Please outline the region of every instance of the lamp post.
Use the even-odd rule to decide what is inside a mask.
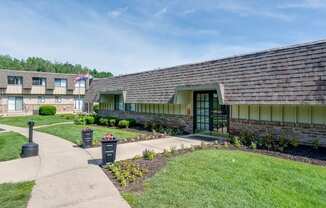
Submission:
[[[34,143],[33,140],[33,131],[34,121],[30,121],[28,122],[29,130],[29,141],[26,145],[25,143],[22,147],[22,150],[21,157],[26,157],[37,156],[39,151],[39,147],[38,144]]]

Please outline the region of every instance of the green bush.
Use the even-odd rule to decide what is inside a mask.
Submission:
[[[99,111],[99,104],[94,104],[93,107],[93,111],[96,113],[100,112]]]
[[[143,152],[143,158],[146,160],[151,160],[155,159],[156,155],[156,153],[152,150],[145,149]]]
[[[131,118],[127,118],[129,119],[125,119],[129,122],[129,127],[134,127],[136,124],[136,120]]]
[[[95,122],[95,117],[91,115],[89,115],[85,117],[86,123],[87,124],[94,124]]]
[[[109,119],[109,125],[113,127],[116,126],[117,122],[117,120],[115,119]]]
[[[314,149],[318,149],[320,145],[320,140],[318,139],[316,139],[312,141],[312,144]]]
[[[61,114],[60,117],[61,117],[68,120],[73,120],[77,117],[76,116],[75,114]]]
[[[79,125],[85,124],[84,123],[84,118],[82,117],[76,117],[74,120],[74,124]]]
[[[39,110],[39,114],[42,115],[55,115],[56,113],[56,107],[52,105],[43,105],[41,106],[40,106]]]
[[[118,124],[118,127],[121,128],[128,128],[129,126],[129,121],[127,120],[120,120]]]
[[[244,131],[240,133],[240,137],[239,137],[241,144],[245,145],[246,146],[250,146],[252,142],[255,142],[256,140],[256,136],[252,133],[248,131]]]
[[[99,125],[108,126],[109,122],[109,120],[105,118],[100,118],[99,121]]]

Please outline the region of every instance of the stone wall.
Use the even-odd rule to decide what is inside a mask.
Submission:
[[[230,133],[237,135],[242,131],[248,131],[254,133],[259,136],[263,135],[269,131],[276,135],[280,135],[281,132],[285,132],[289,139],[296,138],[303,144],[311,144],[314,140],[318,139],[321,146],[326,146],[326,125],[309,124],[293,123],[285,123],[265,121],[242,120],[234,119],[230,119]]]
[[[112,111],[102,111],[101,110],[100,115],[105,116],[112,116],[124,119],[131,118],[135,119],[138,122],[136,123],[145,124],[145,122],[152,122],[156,123],[173,128],[180,128],[184,130],[184,131],[188,133],[192,133],[193,129],[193,120],[192,116],[180,115],[160,114],[140,113],[134,112]]]

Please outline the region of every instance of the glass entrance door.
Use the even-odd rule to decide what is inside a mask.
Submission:
[[[210,93],[208,92],[195,92],[194,97],[195,95],[195,103],[194,101],[195,107],[195,130],[196,132],[209,131],[210,129],[210,101],[209,96],[210,98]]]
[[[229,106],[225,105],[220,105],[219,102],[218,95],[216,91],[205,91],[201,92],[194,92],[194,126],[195,132],[213,132],[226,133],[228,132],[229,116]]]

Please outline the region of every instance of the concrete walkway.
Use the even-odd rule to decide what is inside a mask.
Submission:
[[[9,182],[14,182],[28,180],[36,180],[36,184],[33,189],[31,198],[28,204],[28,208],[56,208],[60,207],[79,208],[87,208],[91,207],[98,208],[106,207],[119,208],[129,208],[128,204],[121,196],[119,192],[103,172],[96,164],[100,161],[101,156],[100,148],[92,148],[85,150],[77,147],[73,144],[65,140],[55,136],[40,132],[34,131],[34,141],[39,144],[40,148],[39,156],[35,157],[4,162],[0,162],[0,183]],[[145,149],[149,149],[159,152],[172,147],[178,148],[201,144],[201,141],[170,137],[169,138],[122,144],[118,145],[117,155],[117,159],[120,160],[132,158],[136,155],[141,155]],[[27,128],[14,127],[0,124],[0,128],[20,133],[27,136],[28,132]]]
[[[157,153],[162,153],[165,149],[169,150],[173,148],[179,149],[183,147],[185,148],[190,147],[193,145],[200,145],[202,141],[192,139],[188,139],[177,137],[167,137],[167,138],[142,141],[129,143],[119,144],[118,143],[116,160],[121,160],[130,159],[137,155],[141,156],[143,151],[146,149],[153,150]],[[96,164],[101,162],[101,147],[96,147],[98,148],[90,148],[85,150],[90,154]]]
[[[38,159],[31,158],[32,162],[25,166],[34,166],[34,170],[25,178],[21,176],[26,174],[24,167],[19,166],[17,162],[13,161],[10,167],[11,161],[0,164],[0,178],[8,177],[7,174],[11,174],[8,181],[16,181],[12,178],[26,180],[36,179],[36,184],[33,189],[31,198],[28,204],[28,208],[57,208],[61,207],[82,208],[87,208],[91,207],[102,208],[112,207],[117,208],[129,208],[129,206],[112,183],[98,166],[90,164],[91,157],[87,152],[80,148],[76,148],[72,143],[52,135],[35,131],[34,134],[35,142],[39,144],[40,148],[40,153]],[[4,125],[0,125],[1,128],[20,133],[26,136],[28,132],[26,128],[13,127]],[[26,160],[25,159],[18,162],[22,165]],[[4,172],[6,166],[11,168]],[[14,165],[18,165],[16,170],[15,172]],[[38,164],[34,161],[39,161]]]

